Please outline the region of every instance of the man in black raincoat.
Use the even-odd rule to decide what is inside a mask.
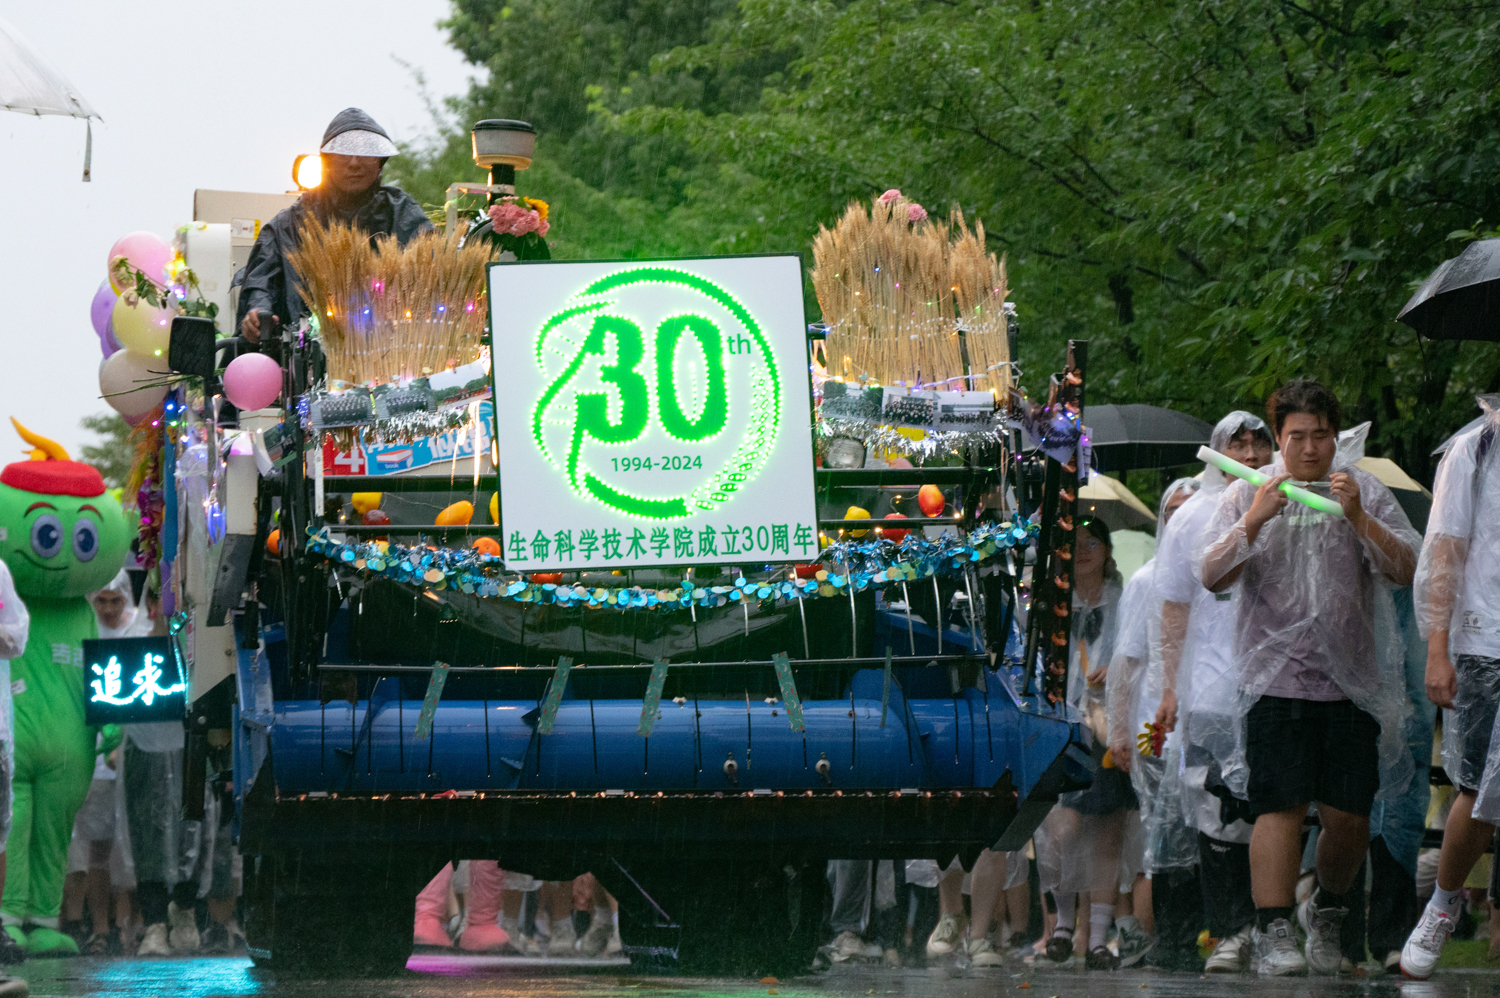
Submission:
[[[402,245],[433,226],[414,198],[397,188],[380,185],[380,176],[385,160],[399,151],[386,132],[361,109],[348,108],[338,114],[325,131],[320,151],[323,162],[323,181],[262,226],[245,269],[237,313],[239,331],[250,342],[259,342],[262,330],[261,313],[266,313],[283,322],[294,324],[308,313],[297,287],[296,274],[285,256],[298,245],[300,229],[310,214],[325,226],[336,221],[352,224],[374,237],[393,234]]]

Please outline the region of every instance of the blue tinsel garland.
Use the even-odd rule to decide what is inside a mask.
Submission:
[[[378,543],[335,542],[328,527],[309,533],[308,550],[340,566],[351,568],[368,577],[379,576],[426,589],[451,589],[483,597],[568,606],[681,609],[691,606],[714,607],[741,600],[788,600],[847,595],[851,584],[857,592],[872,586],[962,572],[967,565],[987,560],[1000,551],[1029,544],[1039,531],[1035,524],[984,524],[962,537],[949,533],[932,540],[914,532],[898,543],[883,539],[837,541],[821,552],[818,560],[825,564],[813,579],[736,579],[733,586],[701,586],[686,578],[674,589],[588,587],[570,584],[537,583],[504,570],[502,559],[472,549]]]

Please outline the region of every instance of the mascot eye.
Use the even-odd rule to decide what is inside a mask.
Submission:
[[[42,558],[51,558],[57,556],[62,550],[64,536],[60,522],[57,516],[45,513],[34,521],[31,528],[31,542],[33,550]]]
[[[73,552],[77,559],[82,562],[91,561],[98,552],[98,530],[94,523],[88,520],[80,520],[74,525],[72,538]]]

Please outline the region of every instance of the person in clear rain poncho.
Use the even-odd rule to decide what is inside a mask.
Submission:
[[[1219,941],[1203,967],[1208,972],[1240,972],[1248,966],[1254,909],[1250,885],[1250,816],[1242,801],[1210,792],[1209,786],[1223,787],[1214,749],[1225,759],[1234,755],[1238,691],[1233,682],[1221,682],[1234,665],[1232,636],[1236,618],[1235,590],[1213,593],[1202,585],[1202,566],[1208,526],[1225,495],[1230,480],[1212,465],[1204,467],[1202,489],[1184,504],[1159,542],[1156,559],[1156,588],[1162,600],[1162,655],[1166,686],[1155,720],[1163,730],[1176,732],[1182,741],[1181,801],[1187,823],[1196,831],[1201,901],[1209,935]],[[1274,442],[1266,422],[1251,413],[1236,410],[1223,417],[1212,430],[1210,447],[1256,470],[1271,462]]]
[[[1250,847],[1252,889],[1256,907],[1253,960],[1261,975],[1336,973],[1341,965],[1341,928],[1369,840],[1369,813],[1378,793],[1404,790],[1399,766],[1412,767],[1405,743],[1407,703],[1390,587],[1410,585],[1421,541],[1390,491],[1371,474],[1336,460],[1340,405],[1331,391],[1312,381],[1292,381],[1275,392],[1266,405],[1281,456],[1265,470],[1273,477],[1260,489],[1240,480],[1229,486],[1210,523],[1201,579],[1215,593],[1238,586],[1234,668],[1220,683],[1232,681],[1244,727],[1243,743],[1222,763],[1225,783],[1248,801],[1255,821]],[[1317,890],[1295,912],[1308,938],[1301,952],[1291,923],[1304,820],[1311,803],[1318,804]],[[1290,499],[1279,487],[1289,480],[1340,502],[1343,516],[1320,512]]]
[[[1152,736],[1158,705],[1164,692],[1160,634],[1162,603],[1157,584],[1160,560],[1153,558],[1130,577],[1121,596],[1118,633],[1105,685],[1108,699],[1110,762],[1128,773],[1141,806],[1139,826],[1130,830],[1141,840],[1141,865],[1154,879],[1138,878],[1134,892],[1140,896],[1135,913],[1148,932],[1156,930],[1151,900],[1161,873],[1193,867],[1197,860],[1195,838],[1183,819],[1179,781],[1180,745],[1176,735],[1168,735],[1162,745],[1155,745]],[[1181,478],[1168,485],[1159,502],[1157,539],[1160,545],[1178,511],[1201,486],[1194,478]],[[1197,928],[1169,916],[1162,928],[1168,936],[1166,949],[1195,951]],[[1145,748],[1137,747],[1144,731]],[[1174,916],[1178,906],[1169,906]]]
[[[1129,891],[1139,870],[1138,864],[1122,863],[1129,825],[1139,805],[1128,775],[1118,768],[1101,767],[1088,790],[1064,793],[1033,836],[1042,891],[1054,894],[1058,921],[1045,947],[1048,957],[1060,963],[1070,958],[1074,949],[1074,929],[1077,918],[1077,894],[1087,894],[1090,902],[1087,966],[1091,969],[1113,969],[1121,960],[1104,946],[1122,886]],[[1067,689],[1068,705],[1086,720],[1100,742],[1107,742],[1107,668],[1113,658],[1122,590],[1121,577],[1113,562],[1109,528],[1099,520],[1082,520],[1079,525],[1075,550],[1072,613],[1073,626]],[[1121,923],[1121,950],[1139,959],[1151,942],[1136,918],[1128,916]]]
[[[1432,974],[1459,913],[1466,877],[1490,845],[1500,813],[1500,742],[1493,738],[1500,695],[1500,457],[1495,452],[1500,426],[1500,396],[1487,396],[1479,400],[1489,418],[1452,440],[1435,475],[1432,511],[1413,589],[1419,631],[1427,640],[1426,687],[1429,699],[1444,710],[1444,767],[1459,789],[1446,822],[1434,893],[1402,951],[1400,965],[1407,976],[1423,980]]]

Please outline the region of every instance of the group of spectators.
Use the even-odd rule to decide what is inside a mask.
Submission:
[[[1363,468],[1364,426],[1342,433],[1337,397],[1318,383],[1293,380],[1268,399],[1266,418],[1234,411],[1216,425],[1210,446],[1269,479],[1258,487],[1209,467],[1200,477],[1172,482],[1161,499],[1156,557],[1124,582],[1113,561],[1110,530],[1098,519],[1082,519],[1075,544],[1068,704],[1093,731],[1098,767],[1087,789],[1063,794],[1022,852],[981,854],[970,870],[923,861],[829,864],[834,901],[827,961],[956,957],[974,966],[1077,959],[1099,971],[1145,962],[1168,968],[1280,976],[1350,972],[1369,955],[1390,973],[1429,977],[1464,910],[1465,882],[1491,843],[1500,813],[1500,764],[1491,765],[1491,734],[1500,697],[1500,457],[1491,453],[1500,413],[1453,438],[1439,468],[1424,541],[1387,487]],[[1439,857],[1419,856],[1428,819],[1435,714],[1443,707],[1443,766],[1455,787]],[[1343,515],[1329,515],[1289,498],[1284,482],[1338,501]]]
[[[183,819],[184,728],[180,720],[107,726],[98,735],[96,762],[90,790],[75,819],[69,851],[60,929],[75,938],[83,955],[158,956],[244,952],[244,935],[235,916],[241,867],[231,832],[232,807],[222,802],[224,787],[212,779],[206,784],[203,820]],[[122,570],[106,588],[90,595],[101,639],[158,636],[168,633],[156,592],[134,586],[130,573]]]

